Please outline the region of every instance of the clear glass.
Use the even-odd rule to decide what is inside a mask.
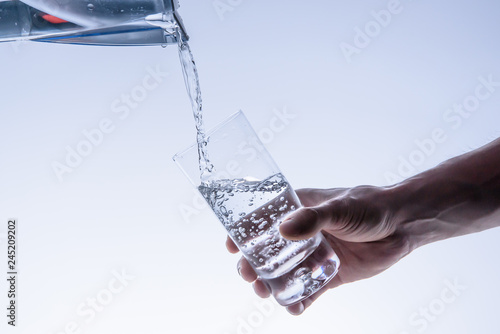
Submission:
[[[203,196],[234,242],[262,280],[266,283],[272,294],[279,304],[286,306],[296,303],[310,296],[320,289],[337,274],[340,263],[338,257],[321,233],[308,240],[298,241],[290,241],[281,236],[278,229],[281,222],[289,214],[299,208],[301,204],[293,189],[279,169],[242,112],[240,111],[227,119],[214,129],[207,132],[207,149],[210,162],[215,166],[215,171],[203,184],[200,180],[197,145],[195,144],[174,156],[174,160]]]

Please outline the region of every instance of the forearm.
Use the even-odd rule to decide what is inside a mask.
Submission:
[[[412,249],[435,241],[485,230],[494,227],[500,226],[500,138],[477,150],[449,160],[434,168],[407,180],[393,188],[398,208],[396,216],[400,231],[407,235]]]

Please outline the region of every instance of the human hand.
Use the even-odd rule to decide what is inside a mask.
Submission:
[[[380,273],[390,267],[412,251],[412,247],[401,226],[398,213],[397,196],[391,188],[383,188],[363,186],[349,189],[332,189],[328,190],[314,189],[303,189],[295,191],[304,206],[288,216],[280,226],[280,233],[286,238],[292,240],[300,240],[310,238],[321,231],[339,257],[341,264],[338,274],[325,286],[313,295],[298,303],[288,306],[287,310],[292,314],[299,315],[307,308],[324,292],[343,284],[371,277]],[[256,294],[265,299],[271,293],[259,278],[246,259],[242,257],[238,264],[238,271],[245,280],[253,283]],[[228,250],[232,253],[237,253],[238,249],[229,237],[226,243]]]
[[[336,252],[341,262],[338,274],[322,289],[306,299],[287,308],[289,312],[296,315],[300,314],[327,290],[345,284],[377,275],[393,265],[416,248],[432,242],[477,232],[500,226],[500,138],[485,146],[447,161],[429,170],[390,187],[376,187],[364,186],[347,189],[304,189],[296,191],[304,207],[289,215],[280,226],[280,233],[287,239],[295,240],[308,239],[321,231]],[[246,260],[242,258],[238,264],[239,272],[244,279],[253,283],[256,293],[262,297],[268,297],[270,293]],[[238,249],[229,238],[226,245],[230,252],[237,253]]]

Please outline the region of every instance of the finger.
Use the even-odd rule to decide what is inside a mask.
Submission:
[[[294,304],[287,307],[287,310],[290,314],[298,316],[299,315],[303,313],[305,309],[303,303],[301,302]]]
[[[269,297],[271,293],[270,292],[264,283],[259,279],[258,279],[253,283],[253,287],[255,292],[259,297],[263,298],[267,298]]]
[[[330,215],[329,208],[325,205],[322,205],[314,207],[304,207],[290,214],[283,222],[280,226],[280,233],[286,238],[290,240],[302,240],[310,238],[317,234],[324,226],[327,222]]]
[[[238,272],[242,278],[246,281],[250,283],[254,282],[257,278],[257,275],[246,259],[243,256],[239,261],[237,267]]]
[[[226,242],[226,247],[229,252],[233,254],[235,254],[239,252],[239,250],[235,243],[232,240],[228,235]]]

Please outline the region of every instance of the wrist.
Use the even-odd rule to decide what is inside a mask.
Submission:
[[[425,202],[418,195],[420,186],[418,182],[412,179],[408,179],[390,188],[392,200],[392,210],[395,229],[403,238],[407,240],[408,246],[411,251],[431,242],[432,234],[429,229],[434,223],[436,214],[432,215]],[[433,237],[436,238],[436,232]]]
[[[464,181],[464,177],[450,169],[451,162],[447,162],[433,169],[415,176],[400,183],[393,187],[396,225],[399,231],[404,234],[408,241],[412,250],[433,242],[478,231],[480,223],[474,220],[469,209],[481,190],[480,185]]]

